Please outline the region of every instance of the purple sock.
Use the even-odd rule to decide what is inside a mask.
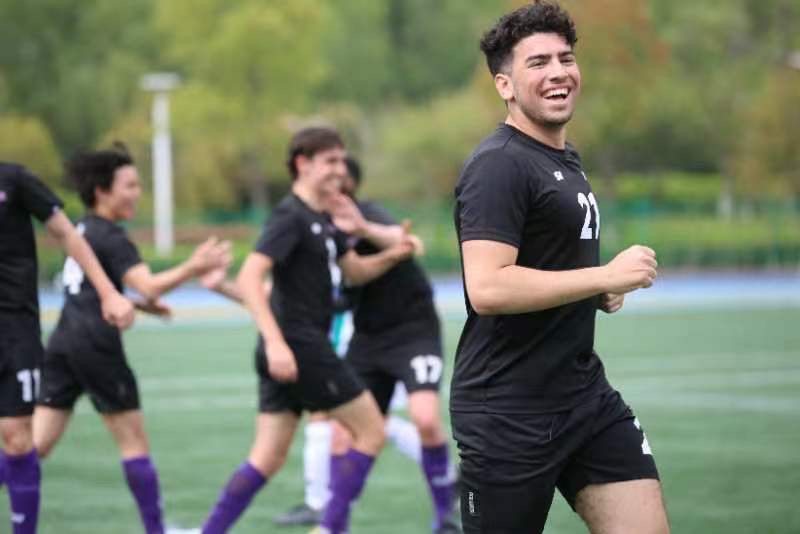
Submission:
[[[238,468],[222,491],[215,506],[202,529],[202,534],[223,534],[229,529],[247,507],[254,496],[266,482],[266,478],[247,461]]]
[[[40,491],[41,471],[38,456],[35,449],[28,453],[16,456],[5,454],[6,478],[11,506],[11,519],[14,534],[35,534],[37,527],[40,498]]]
[[[6,460],[5,453],[0,449],[0,488],[5,483],[6,477]]]
[[[141,457],[124,460],[122,464],[128,485],[135,499],[147,534],[163,534],[164,530],[158,477],[155,467],[148,456]]]
[[[331,458],[331,497],[326,507],[321,525],[332,534],[342,534],[348,532],[350,507],[352,503],[360,494],[363,488],[368,474],[374,462],[374,457],[368,455],[350,448],[345,455]]]
[[[438,529],[444,517],[450,513],[452,505],[453,482],[449,474],[449,457],[447,443],[439,446],[422,448],[422,466],[432,497],[435,511],[434,530]]]

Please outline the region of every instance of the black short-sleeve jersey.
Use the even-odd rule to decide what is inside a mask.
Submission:
[[[0,162],[0,312],[24,313],[38,318],[38,302],[37,287],[38,267],[34,232],[31,220],[31,215],[45,223],[62,205],[61,201],[35,176],[19,165]]]
[[[382,276],[362,286],[357,294],[354,316],[354,325],[357,332],[376,334],[390,330],[396,326],[410,322],[421,321],[430,321],[438,323],[434,305],[432,288],[422,269],[414,259],[408,259],[398,264]],[[382,206],[372,202],[359,202],[358,206],[364,217],[368,221],[386,225],[398,224]],[[367,255],[376,253],[380,250],[368,241],[362,239],[357,242],[355,249],[360,255]]]
[[[472,240],[489,240],[510,244],[518,249],[517,265],[540,270],[558,271],[597,266],[599,262],[599,208],[577,153],[569,144],[565,150],[555,149],[541,143],[508,125],[502,125],[481,143],[465,165],[456,188],[455,224],[460,243]],[[463,411],[476,410],[500,413],[537,413],[563,410],[608,387],[602,364],[593,348],[597,297],[541,311],[510,315],[478,316],[464,291],[468,316],[457,350],[450,408]]]
[[[327,215],[312,209],[296,195],[290,194],[280,202],[267,222],[254,250],[273,260],[273,286],[270,304],[285,338],[302,338],[310,334],[326,336],[334,313],[334,303],[338,300],[341,289],[342,273],[337,261],[348,249],[347,236],[336,229]]]
[[[103,321],[100,298],[91,282],[76,261],[69,256],[65,262],[62,274],[65,300],[60,319],[53,336],[54,341],[65,342],[72,346],[83,346],[87,343],[99,350],[119,350],[121,341],[119,330]],[[93,214],[87,214],[76,223],[76,229],[85,238],[108,277],[119,292],[124,291],[123,278],[127,271],[142,262],[139,252],[123,227],[111,221]]]

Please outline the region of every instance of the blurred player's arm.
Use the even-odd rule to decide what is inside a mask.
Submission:
[[[104,271],[91,248],[84,238],[80,235],[66,215],[58,209],[46,222],[46,227],[50,235],[54,237],[68,256],[72,257],[80,266],[95,288],[101,301],[102,312],[105,320],[122,330],[132,325],[135,316],[133,303],[119,293]]]
[[[407,233],[408,225],[404,223],[402,230],[405,235],[399,242],[375,254],[362,256],[350,249],[338,260],[347,281],[354,285],[363,285],[379,277],[388,271],[398,263],[411,257],[414,252],[414,244]]]
[[[235,281],[227,278],[227,269],[220,268],[208,272],[200,277],[199,280],[204,287],[240,304],[244,304],[239,287]],[[265,280],[262,287],[265,300],[269,300],[271,294],[272,284],[271,280]]]
[[[651,286],[656,276],[657,264],[653,250],[643,246],[636,245],[620,253],[610,262],[603,266],[564,271],[544,271],[516,265],[518,249],[505,243],[486,240],[470,240],[462,243],[462,250],[466,290],[472,306],[479,315],[517,314],[549,309],[606,293],[624,294],[637,289]]]
[[[251,314],[264,341],[269,373],[276,380],[284,382],[291,382],[297,380],[297,366],[295,357],[286,341],[268,302],[264,297],[264,282],[267,275],[273,270],[273,259],[258,252],[252,252],[247,257],[239,272],[236,282],[242,300],[245,306]]]
[[[189,258],[175,267],[153,274],[146,263],[141,263],[129,269],[123,277],[124,284],[134,289],[148,301],[156,301],[159,297],[194,277],[202,275],[211,270],[229,265],[231,260],[230,242],[220,242],[215,238],[210,238],[197,247]]]
[[[367,240],[380,249],[384,249],[394,246],[406,239],[411,239],[414,246],[414,253],[421,256],[424,252],[424,244],[418,236],[406,232],[402,224],[384,224],[366,219],[361,212],[357,204],[349,197],[342,194],[335,197],[332,201],[331,215],[334,223],[340,230],[357,238]]]
[[[136,310],[165,319],[168,319],[172,317],[172,310],[169,306],[159,299],[155,300],[142,300],[134,299],[133,302]]]

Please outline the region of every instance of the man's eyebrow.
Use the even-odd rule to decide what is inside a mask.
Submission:
[[[552,56],[552,54],[535,54],[537,55],[532,55],[527,57],[525,61],[526,63],[530,63],[534,61],[541,60],[549,60]]]

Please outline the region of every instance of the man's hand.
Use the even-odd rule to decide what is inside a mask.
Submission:
[[[170,319],[172,316],[172,310],[169,306],[159,299],[155,300],[140,300],[134,301],[135,307],[138,310],[153,315],[157,316],[163,319]]]
[[[363,237],[366,229],[367,223],[360,210],[354,201],[346,195],[339,193],[330,198],[328,210],[335,226],[343,232],[358,237]]]
[[[268,342],[270,343],[265,342],[268,370],[271,377],[277,381],[282,382],[296,382],[298,375],[298,371],[295,357],[289,346],[283,341]]]
[[[114,291],[101,300],[101,306],[103,318],[110,324],[121,330],[125,330],[133,324],[135,317],[135,313],[134,304],[128,299],[123,296],[117,291]]]
[[[204,288],[211,290],[217,290],[225,282],[227,275],[227,267],[220,267],[208,271],[199,277],[199,281]]]
[[[211,270],[228,267],[232,261],[231,246],[230,241],[224,241],[220,242],[216,237],[210,237],[196,248],[186,263],[187,267],[193,276],[201,276]]]
[[[391,259],[398,263],[412,257],[415,253],[418,239],[410,233],[411,223],[408,219],[402,221],[403,234],[399,242],[387,249],[384,250]]]
[[[655,251],[649,247],[638,245],[634,245],[620,253],[604,267],[606,276],[605,285],[608,293],[623,294],[642,288],[648,288],[652,285],[657,275],[657,264]]]
[[[609,314],[617,312],[623,307],[624,299],[624,294],[608,293],[600,295],[599,309]]]

